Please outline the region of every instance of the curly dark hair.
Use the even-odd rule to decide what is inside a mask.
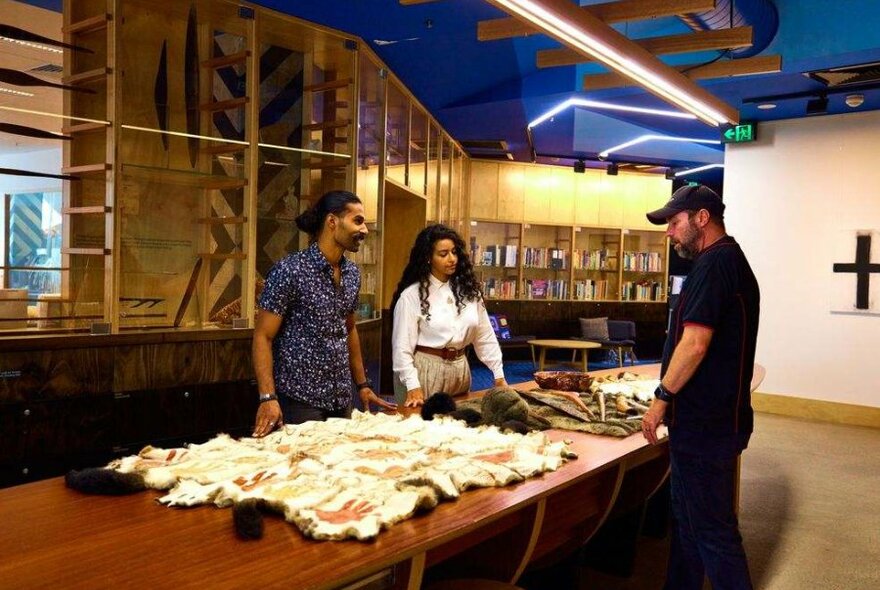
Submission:
[[[428,288],[431,271],[431,262],[435,243],[440,240],[449,239],[454,243],[458,259],[455,273],[449,280],[459,314],[467,302],[482,300],[482,293],[480,285],[474,274],[472,264],[463,239],[456,231],[442,224],[429,225],[419,233],[411,250],[409,259],[392,299],[391,306],[392,313],[404,289],[415,283],[419,283],[419,296],[421,304],[421,311],[430,322],[430,313],[428,303]]]

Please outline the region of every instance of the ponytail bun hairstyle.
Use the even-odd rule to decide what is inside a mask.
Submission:
[[[361,204],[362,202],[356,195],[348,191],[331,191],[324,194],[319,200],[303,213],[296,217],[295,222],[298,229],[309,234],[312,239],[316,239],[322,228],[327,215],[332,214],[340,216],[344,213],[349,204]]]

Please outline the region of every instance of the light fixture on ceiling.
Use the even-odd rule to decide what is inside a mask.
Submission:
[[[33,97],[36,95],[30,92],[22,91],[0,86],[0,93],[7,94],[15,96],[28,97]]]
[[[617,176],[619,171],[619,167],[618,164],[612,162],[607,165],[606,171],[607,175],[612,176]]]
[[[571,98],[552,108],[529,123],[527,128],[533,128],[551,118],[570,107],[583,107],[604,110],[614,110],[642,114],[694,120],[697,118],[694,114],[675,111],[630,106],[589,100],[577,98]]]
[[[717,145],[721,143],[720,140],[712,140],[696,138],[690,138],[671,136],[648,134],[618,145],[612,147],[602,151],[598,155],[600,159],[607,158],[610,154],[632,146],[651,141],[691,142],[695,143],[712,144]]]
[[[805,114],[808,116],[817,115],[822,115],[827,113],[828,105],[829,101],[827,96],[821,96],[807,101]]]
[[[715,126],[726,123],[738,123],[738,115],[735,109],[715,98],[681,74],[669,68],[653,55],[633,44],[625,37],[569,0],[487,0],[510,14],[526,22],[578,52],[598,61],[629,78],[656,95],[692,114],[706,123]],[[669,69],[668,78],[657,73],[654,68]],[[706,101],[714,103],[711,107]]]
[[[761,110],[768,110],[775,109],[777,105],[774,103],[763,103],[757,105],[757,108]]]
[[[582,174],[585,173],[586,168],[585,161],[581,159],[574,161],[573,172]]]
[[[845,97],[845,103],[848,107],[853,108],[857,108],[863,104],[865,99],[863,94],[850,94]]]
[[[1,41],[26,47],[33,49],[37,49],[57,54],[63,54],[63,49],[41,44],[12,38],[3,36],[0,36],[0,41]]]
[[[675,177],[679,177],[688,175],[712,169],[717,168],[724,168],[724,164],[710,164],[706,165],[688,169],[682,170],[675,173]]]

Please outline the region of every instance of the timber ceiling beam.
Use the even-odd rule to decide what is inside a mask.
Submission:
[[[645,90],[710,125],[715,126],[726,123],[738,124],[739,116],[738,110],[702,88],[696,83],[582,8],[568,0],[485,0],[520,20],[540,29],[543,33],[587,58],[594,59],[610,69],[629,78]]]
[[[753,42],[753,27],[736,27],[728,29],[712,30],[658,37],[633,40],[636,44],[655,55],[665,55],[687,53],[712,50],[732,49],[750,47]],[[537,67],[542,68],[565,66],[594,61],[569,48],[558,48],[560,49],[542,50],[537,52]]]
[[[769,55],[716,62],[704,65],[695,64],[679,66],[675,68],[692,80],[713,79],[737,76],[776,73],[781,71],[781,55]],[[583,79],[583,91],[594,91],[635,85],[628,78],[616,73],[585,75]]]
[[[607,24],[648,19],[713,10],[717,0],[618,0],[579,8],[585,12]],[[487,41],[526,36],[541,33],[536,28],[513,17],[507,17],[478,22],[478,40]],[[400,0],[402,4],[413,4],[432,0]]]

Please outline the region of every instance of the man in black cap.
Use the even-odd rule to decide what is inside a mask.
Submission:
[[[652,444],[657,442],[657,428],[664,420],[669,429],[672,503],[675,520],[665,588],[669,590],[700,590],[707,574],[714,590],[752,588],[734,505],[738,456],[746,448],[753,426],[750,391],[757,335],[760,297],[757,281],[738,243],[726,233],[723,217],[725,206],[719,196],[706,186],[694,185],[679,188],[664,207],[646,215],[652,224],[669,224],[666,233],[679,256],[695,260],[674,308],[663,354],[660,384],[655,393],[655,400],[643,419],[643,434]]]

